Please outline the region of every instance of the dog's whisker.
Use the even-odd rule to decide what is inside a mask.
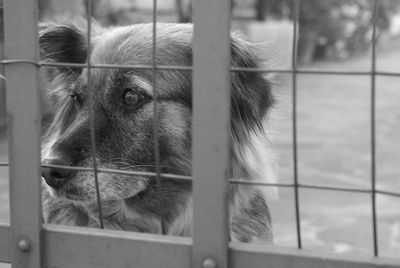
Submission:
[[[79,74],[78,74],[68,66],[63,66],[70,71],[70,72],[74,77],[75,78],[79,77]]]

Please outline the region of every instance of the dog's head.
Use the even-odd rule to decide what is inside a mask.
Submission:
[[[154,103],[153,72],[149,69],[93,68],[88,76],[88,68],[52,67],[46,69],[48,91],[56,112],[45,139],[43,150],[43,163],[48,164],[81,167],[93,167],[93,154],[98,168],[107,168],[151,172],[155,170],[153,117]],[[88,49],[92,51],[90,57],[91,64],[132,65],[152,65],[152,24],[144,24],[104,29],[93,23],[92,39],[89,45],[85,24],[50,24],[42,25],[40,35],[41,58],[47,61],[57,62],[86,63],[88,59]],[[270,160],[267,156],[263,123],[272,104],[271,84],[262,73],[255,72],[232,72],[231,122],[232,152],[232,176],[273,180]],[[161,172],[186,175],[191,175],[191,129],[192,99],[191,72],[175,70],[157,70],[155,82],[157,102]],[[146,209],[155,214],[157,210],[154,178],[146,176],[98,173],[101,200],[130,200],[142,212]],[[157,24],[156,61],[157,65],[177,65],[190,66],[192,62],[192,26],[179,24]],[[87,204],[96,202],[96,194],[93,172],[49,168],[44,170],[44,176],[53,196]],[[172,210],[166,212],[171,221],[183,205],[190,198],[191,186],[189,182],[165,179],[163,185],[164,204]],[[259,67],[260,63],[255,55],[249,49],[250,44],[233,34],[231,49],[233,67]],[[93,93],[92,103],[94,114],[93,126],[96,151],[91,147],[89,85]]]

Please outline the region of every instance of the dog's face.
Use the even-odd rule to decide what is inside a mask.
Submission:
[[[102,168],[110,168],[141,171],[154,171],[155,162],[154,151],[153,122],[154,100],[153,75],[151,70],[137,70],[96,68],[91,70],[89,85],[87,69],[60,70],[63,81],[61,85],[57,85],[57,92],[62,115],[57,121],[57,127],[50,133],[45,158],[46,163],[63,163],[74,166],[92,167],[93,157],[90,140],[89,86],[93,89],[93,103],[97,167]],[[156,77],[157,105],[159,128],[159,143],[162,172],[178,174],[190,174],[190,140],[191,118],[190,74],[170,71],[158,73]],[[93,36],[91,63],[120,65],[135,64],[152,66],[152,46],[151,25],[118,29]],[[70,172],[66,178],[59,178],[58,173],[45,176],[47,183],[52,186],[51,191],[55,196],[83,202],[94,202],[96,195],[93,172]],[[147,177],[101,173],[98,176],[102,200],[127,199],[146,189],[151,182]],[[61,49],[53,54],[49,51],[46,55],[65,57],[66,61],[76,59],[83,63],[87,60],[84,56],[87,49],[85,42],[85,33],[73,28],[76,40],[65,40],[69,43],[50,43],[56,41],[64,41],[67,29],[56,26],[41,33],[42,48]],[[189,65],[191,60],[188,40],[179,41],[180,35],[171,36],[159,43],[156,63],[166,65]],[[73,44],[78,51],[66,51],[62,45],[69,46],[73,41],[82,43]],[[170,26],[172,32],[179,31]],[[73,55],[61,55],[69,52]],[[185,31],[190,31],[186,26]]]
[[[46,73],[50,97],[55,104],[55,116],[46,136],[43,148],[43,163],[48,164],[81,167],[93,167],[93,155],[95,154],[97,168],[108,168],[124,170],[155,172],[154,138],[154,100],[157,93],[158,140],[160,155],[160,169],[162,173],[191,175],[191,71],[157,70],[154,78],[152,69],[93,68],[88,75],[88,68],[48,68]],[[47,61],[81,63],[87,63],[89,45],[92,52],[90,56],[91,64],[132,65],[153,65],[152,24],[105,29],[95,24],[90,44],[88,44],[85,24],[68,25],[48,24],[43,26],[40,35],[41,57]],[[262,157],[249,153],[255,151],[251,144],[254,137],[264,134],[263,121],[272,102],[270,84],[261,73],[232,73],[232,122],[231,126],[232,146],[232,176],[258,176],[254,161]],[[156,183],[153,177],[147,176],[98,173],[98,179],[101,199],[104,203],[125,202],[136,214],[157,215],[160,208],[156,194]],[[89,207],[96,202],[96,192],[93,172],[64,170],[53,168],[44,170],[44,177],[51,195],[55,199],[72,201]],[[157,24],[156,65],[190,66],[192,62],[192,26],[175,24]],[[164,179],[162,185],[162,195],[167,221],[172,225],[191,201],[191,184],[187,181]],[[245,42],[234,36],[232,42],[232,65],[242,67],[258,67],[257,59],[248,49]],[[89,89],[93,92],[92,104],[94,115],[93,121],[96,150],[91,147]],[[235,198],[242,196],[237,187],[232,187],[231,203],[236,204]]]

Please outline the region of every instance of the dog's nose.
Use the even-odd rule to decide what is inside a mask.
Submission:
[[[73,171],[68,169],[57,167],[42,167],[42,175],[48,185],[56,189],[62,187],[70,176],[71,176],[72,172]],[[71,163],[65,160],[57,158],[52,158],[54,159],[45,159],[41,164],[45,165],[71,166]]]

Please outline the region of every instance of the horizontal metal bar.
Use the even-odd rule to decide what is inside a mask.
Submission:
[[[5,65],[21,63],[27,63],[32,64],[38,67],[64,67],[83,68],[87,68],[87,64],[74,63],[62,62],[47,62],[43,61],[39,62],[29,60],[21,59],[15,59],[13,60],[1,60],[0,63]],[[153,65],[144,65],[140,64],[134,65],[127,65],[105,64],[97,64],[95,65],[90,65],[90,68],[114,69],[138,69],[153,70]],[[172,70],[191,71],[193,67],[189,66],[165,65],[155,65],[156,69],[163,70]]]
[[[261,186],[276,187],[287,187],[291,188],[295,186],[294,185],[293,183],[271,183],[262,181],[254,180],[248,180],[240,178],[233,178],[229,180],[231,181],[230,182],[234,184],[253,185]]]
[[[136,69],[153,70],[155,66],[156,71],[157,70],[173,70],[188,71],[192,71],[192,67],[190,66],[168,65],[144,65],[140,64],[132,65],[127,65],[107,64],[94,64],[90,66],[91,68],[112,69]],[[40,64],[41,66],[58,67],[62,67],[66,66],[71,67],[83,68],[88,67],[84,64],[79,64],[61,63],[57,63],[41,62]]]
[[[379,268],[400,268],[399,260],[361,256],[352,256],[333,254],[327,254],[313,250],[306,250],[279,248],[272,245],[263,245],[236,243],[230,243],[229,266],[231,268],[240,268],[247,267],[256,268],[260,267],[277,268],[295,268],[299,267],[316,268]]]
[[[49,267],[87,267],[91,264],[95,267],[142,267],[172,267],[190,267],[190,255],[192,240],[187,238],[104,230],[53,225],[44,225],[44,235],[45,247],[43,252],[45,264]],[[301,250],[276,247],[272,245],[266,245],[246,244],[234,242],[230,244],[229,267],[234,268],[250,267],[257,268],[265,267],[274,268],[292,268],[296,267],[319,268],[378,268],[400,268],[399,260],[361,256],[354,256],[322,253],[305,249]],[[11,262],[11,254],[8,243],[10,235],[9,226],[0,226],[0,262]]]
[[[400,193],[393,192],[382,190],[375,190],[375,193],[383,195],[388,195],[394,197],[400,197]]]
[[[7,65],[23,63],[24,64],[30,64],[34,65],[38,67],[41,67],[41,64],[38,62],[33,60],[23,59],[5,60],[7,59],[0,61],[0,65]]]
[[[95,170],[99,173],[109,173],[114,174],[131,175],[146,176],[150,176],[154,177],[158,175],[157,174],[153,172],[138,171],[128,170],[110,169],[106,168],[99,168]],[[53,165],[45,164],[47,165],[42,165],[42,168],[55,168],[69,170],[88,172],[94,172],[94,168],[86,167],[79,167],[60,165]],[[161,173],[160,176],[164,178],[174,179],[185,180],[190,180],[194,179],[190,176],[189,176],[174,174]],[[0,167],[5,167],[9,166],[9,164],[5,162],[1,162]]]
[[[315,184],[308,184],[300,183],[297,185],[299,188],[312,189],[322,190],[339,191],[343,192],[366,193],[372,193],[372,190],[368,188],[363,189],[361,188],[346,187],[336,186],[321,185]],[[295,183],[269,183],[261,181],[252,181],[241,179],[234,178],[230,179],[230,183],[238,184],[253,185],[272,187],[282,187],[291,188],[295,187]],[[390,195],[396,197],[400,197],[400,193],[393,192],[381,190],[376,190],[375,193],[385,195]]]
[[[371,190],[366,188],[366,189],[349,187],[333,186],[322,185],[312,184],[305,184],[299,183],[298,186],[300,188],[312,189],[325,190],[337,191],[346,192],[365,193],[371,193]]]
[[[10,244],[11,246],[10,240],[11,236],[10,231],[10,226],[2,225],[0,225],[0,262],[11,262],[11,249]]]
[[[400,73],[392,72],[382,72],[378,71],[374,72],[368,71],[352,71],[330,70],[323,70],[305,69],[301,68],[293,69],[280,69],[258,68],[236,67],[231,68],[232,71],[249,72],[257,72],[280,73],[285,73],[290,74],[297,73],[295,74],[324,75],[344,75],[365,76],[363,75],[369,76],[372,74],[384,76],[400,76]]]
[[[86,228],[69,227],[54,225],[44,225],[44,262],[47,267],[61,267],[65,268],[88,267],[106,268],[113,267],[124,267],[147,268],[152,267],[175,268],[185,268],[190,267],[191,259],[191,238],[165,236],[128,232],[117,231]]]
[[[236,72],[252,72],[275,73],[291,74],[296,73],[300,74],[317,75],[340,75],[369,76],[373,74],[379,76],[392,76],[396,77],[400,76],[400,73],[394,72],[388,72],[378,71],[374,72],[368,71],[351,71],[329,70],[298,69],[294,70],[290,69],[281,69],[259,68],[237,67],[231,67],[231,71]],[[13,60],[4,60],[0,61],[0,65],[3,64],[30,63],[39,67],[64,67],[85,68],[88,66],[85,64],[70,63],[42,62],[37,62],[28,60],[20,59]],[[91,68],[114,69],[135,69],[152,70],[154,66],[150,65],[127,65],[105,64],[96,64],[91,66]],[[193,70],[192,66],[164,65],[157,65],[154,67],[158,70],[183,71],[191,71]]]
[[[139,171],[127,170],[112,169],[102,168],[98,168],[97,167],[96,172],[101,173],[106,173],[119,174],[128,175],[149,176],[156,177],[158,173],[152,172]],[[55,168],[71,170],[80,171],[94,172],[94,168],[81,167],[77,167],[58,165],[42,165],[42,167],[47,168]],[[190,180],[194,179],[190,176],[171,174],[161,173],[160,176],[164,178],[175,179],[186,180]]]
[[[372,193],[372,190],[368,189],[348,187],[332,186],[313,184],[298,184],[298,188],[313,189],[322,190],[341,191],[345,192],[366,193]],[[233,184],[253,185],[270,187],[274,187],[293,188],[295,185],[292,183],[270,183],[262,181],[252,180],[247,180],[240,178],[232,178],[228,181]],[[96,170],[100,173],[105,173],[116,174],[129,175],[148,176],[155,177],[157,174],[153,172],[135,171],[129,170],[107,169],[103,168],[99,168]],[[58,165],[42,165],[42,167],[49,168],[55,168],[71,170],[88,172],[92,172],[95,170],[93,168],[83,167],[77,167]],[[167,179],[193,180],[193,176],[190,176],[166,173],[161,173],[160,176]],[[400,197],[400,193],[383,190],[376,190],[375,193],[383,195],[389,195],[395,197]],[[6,167],[9,163],[0,162],[0,167],[2,166]]]

